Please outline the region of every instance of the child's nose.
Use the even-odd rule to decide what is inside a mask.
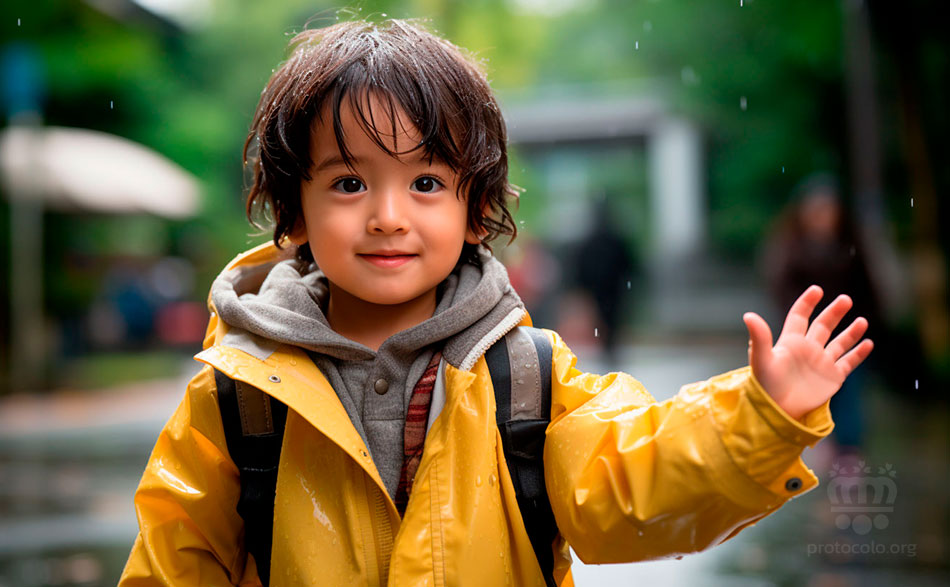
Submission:
[[[406,210],[406,194],[402,194],[396,189],[389,189],[377,192],[373,198],[374,206],[367,224],[367,229],[370,233],[379,234],[396,234],[408,232],[409,226]]]

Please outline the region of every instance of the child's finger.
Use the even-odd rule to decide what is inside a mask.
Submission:
[[[749,360],[754,372],[761,372],[761,366],[771,358],[773,341],[771,331],[765,320],[760,316],[753,312],[748,312],[743,315],[743,320],[747,328],[750,337]]]
[[[812,285],[803,292],[792,305],[785,320],[781,334],[805,334],[808,327],[809,318],[823,295],[822,289],[816,285]]]
[[[852,303],[851,298],[846,295],[840,295],[820,313],[808,328],[806,338],[814,341],[823,346],[828,342],[831,334],[851,307]]]
[[[866,339],[838,360],[835,364],[841,372],[843,376],[847,377],[853,370],[865,360],[873,349],[873,343],[870,339]]]
[[[866,319],[862,317],[858,317],[843,331],[830,342],[826,347],[826,351],[830,356],[836,360],[840,358],[857,342],[866,331],[868,327],[868,323]]]

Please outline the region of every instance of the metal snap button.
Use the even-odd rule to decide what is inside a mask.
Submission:
[[[788,491],[798,491],[803,486],[801,479],[797,477],[794,477],[787,480],[785,487]]]
[[[381,378],[377,379],[374,385],[374,390],[377,394],[382,395],[386,394],[389,388],[389,384],[387,380]]]
[[[275,375],[271,375],[268,378],[270,382],[276,383],[280,383],[281,380],[279,376]]]

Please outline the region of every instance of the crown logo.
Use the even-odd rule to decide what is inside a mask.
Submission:
[[[886,528],[889,523],[888,514],[892,513],[897,496],[896,472],[889,462],[882,467],[877,467],[877,475],[872,475],[872,468],[862,460],[855,465],[845,466],[835,463],[829,474],[831,478],[827,490],[832,512],[838,514],[835,519],[836,526],[843,530],[849,528],[862,535],[869,533],[873,527],[880,530]]]

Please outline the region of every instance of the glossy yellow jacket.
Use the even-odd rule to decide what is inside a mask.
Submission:
[[[212,313],[204,351],[196,357],[207,365],[190,383],[182,403],[161,432],[134,498],[140,529],[119,585],[195,586],[260,584],[253,559],[243,549],[243,524],[235,509],[239,494],[239,473],[229,457],[218,408],[212,366],[275,397],[289,406],[278,477],[274,519],[271,585],[447,585],[543,585],[543,580],[521,519],[495,423],[493,391],[484,357],[467,370],[445,365],[446,405],[430,430],[405,516],[401,518],[387,493],[364,444],[326,378],[301,349],[284,345],[264,361],[216,343],[228,328]],[[567,542],[586,563],[635,561],[691,553],[721,543],[818,483],[800,459],[801,450],[827,435],[833,426],[827,404],[795,422],[782,412],[745,368],[685,387],[674,398],[658,404],[634,378],[625,374],[591,375],[575,369],[576,358],[556,333],[548,332],[553,344],[552,416],[544,454],[547,488],[561,534],[556,544],[556,577],[561,585],[572,585]],[[231,265],[253,266],[274,259],[275,248],[263,245],[237,258]]]

